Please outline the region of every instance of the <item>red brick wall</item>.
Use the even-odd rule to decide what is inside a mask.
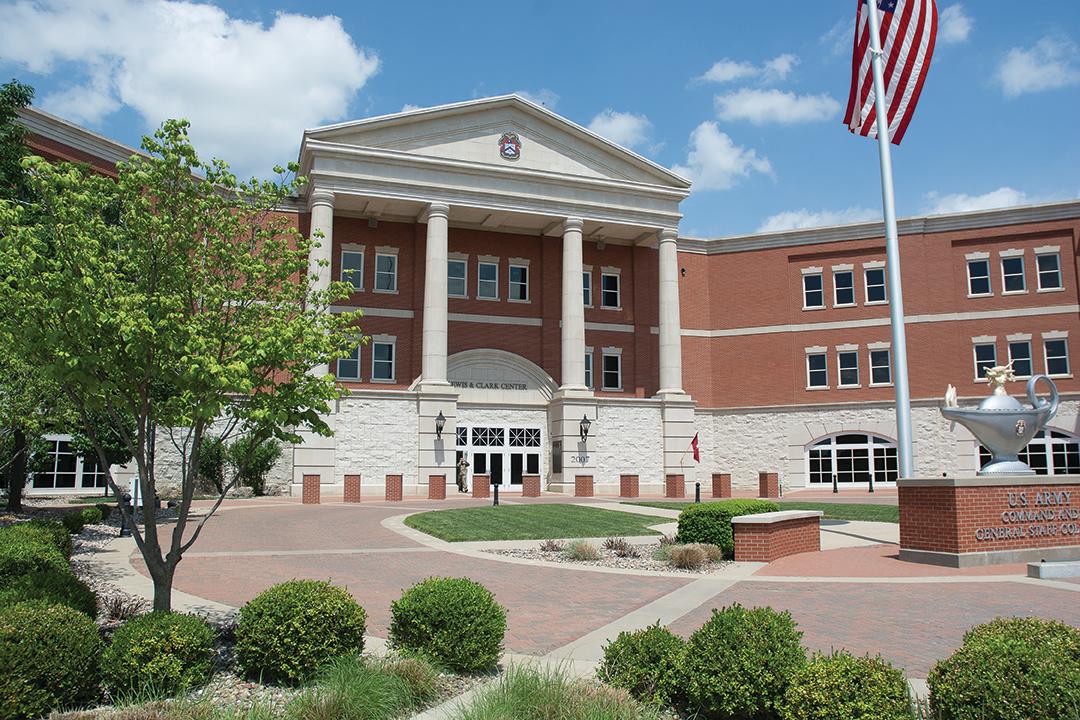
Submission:
[[[303,475],[302,494],[302,504],[320,504],[320,486],[321,480],[320,475],[316,474]]]
[[[625,474],[620,476],[620,497],[631,498],[635,498],[639,497],[639,476]]]
[[[665,497],[681,499],[685,498],[685,479],[683,474],[669,474],[665,476]]]
[[[735,560],[742,562],[771,562],[784,556],[807,552],[815,552],[820,550],[820,530],[818,517],[785,520],[773,523],[733,523],[735,547]]]
[[[490,494],[490,475],[474,474],[472,488],[472,498],[487,498]]]
[[[778,473],[773,472],[759,472],[759,497],[764,498],[780,498]]]
[[[1049,483],[1044,485],[961,487],[899,487],[901,547],[905,549],[960,553],[1080,545],[1080,484]],[[1062,505],[1037,502],[1042,493],[1070,493],[1067,504]],[[1014,513],[1048,513],[1050,520],[1041,514],[1035,520],[1027,521]]]
[[[361,502],[361,475],[357,474],[349,474],[344,476],[343,500],[347,503],[357,503]]]
[[[594,493],[593,476],[589,475],[575,475],[575,497],[592,497]]]
[[[712,476],[712,498],[729,498],[732,496],[731,483],[731,475],[728,473],[714,473]]]
[[[439,474],[437,475],[429,475],[428,482],[428,499],[441,500],[446,498],[446,474]]]
[[[540,497],[541,489],[541,479],[539,475],[524,475],[522,478],[522,497]]]
[[[403,498],[403,479],[401,475],[391,475],[387,474],[385,478],[385,501],[401,501]]]

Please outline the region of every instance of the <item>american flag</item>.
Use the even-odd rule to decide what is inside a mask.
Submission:
[[[897,145],[901,142],[916,107],[932,58],[937,30],[937,9],[934,0],[875,0],[879,9],[880,31],[886,106],[888,110],[889,138]],[[853,52],[851,89],[844,121],[852,133],[877,138],[875,103],[871,65],[869,14],[866,0],[858,0]]]

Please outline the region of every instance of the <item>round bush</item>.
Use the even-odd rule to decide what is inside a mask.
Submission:
[[[404,592],[400,599],[392,603],[389,637],[392,646],[424,656],[450,669],[462,672],[477,672],[493,668],[500,658],[506,627],[506,611],[483,585],[465,578],[429,578]]]
[[[9,534],[0,539],[0,587],[5,587],[11,582],[22,576],[27,575],[43,570],[68,571],[68,561],[52,543],[42,537],[25,534]]]
[[[309,679],[320,666],[335,657],[359,654],[363,649],[366,615],[363,609],[345,589],[335,587],[324,581],[294,580],[269,588],[242,607],[236,634],[236,651],[239,664],[250,675],[271,683],[294,684]]]
[[[734,557],[734,536],[730,519],[737,516],[778,511],[779,507],[776,503],[765,500],[741,499],[730,499],[713,502],[690,505],[679,514],[677,536],[679,543],[705,543],[718,546],[726,557]]]
[[[83,508],[79,514],[80,518],[84,525],[100,524],[104,518],[102,511],[96,506]]]
[[[112,505],[104,503],[99,503],[94,506],[101,512],[101,521],[103,522],[108,520],[112,513],[113,509],[114,509]]]
[[[49,605],[41,601],[23,603],[0,609],[0,699],[0,720],[30,720],[44,716],[54,709],[67,709],[91,704],[99,697],[99,661],[102,645],[97,625],[83,613],[61,605]]]
[[[678,702],[681,689],[680,667],[686,644],[682,639],[657,623],[644,629],[633,632],[621,632],[617,638],[604,647],[602,660],[597,670],[597,677],[604,682],[626,690],[636,699],[661,707],[670,706]]]
[[[96,595],[88,586],[68,570],[59,571],[51,567],[12,579],[0,588],[0,609],[26,601],[39,600],[52,604],[61,604],[82,612],[93,619],[97,617],[98,608]]]
[[[129,620],[116,631],[102,661],[103,684],[113,699],[130,695],[170,697],[205,684],[209,678],[212,666],[213,633],[205,621],[195,616],[176,613],[155,612]]]
[[[62,516],[61,521],[64,527],[73,535],[81,533],[85,524],[82,518],[81,512],[71,512]]]
[[[689,637],[683,667],[689,706],[707,717],[720,718],[773,718],[792,677],[806,664],[805,650],[800,645],[801,635],[788,612],[778,612],[768,607],[749,609],[736,604],[722,610],[714,610],[710,619]]]
[[[1037,618],[1000,618],[970,630],[965,636],[962,646],[948,658],[933,666],[928,678],[932,716],[944,720],[972,720],[989,717],[1002,720],[1018,720],[1037,717],[1041,720],[1074,720],[1080,712],[1080,629],[1056,621]]]
[[[903,673],[879,657],[856,657],[845,651],[816,656],[792,678],[781,705],[780,720],[831,720],[838,718],[853,720],[910,720],[914,718],[909,686]]]
[[[17,537],[39,540],[53,547],[63,554],[65,558],[70,558],[72,551],[72,542],[70,534],[62,523],[56,521],[42,520],[36,519],[8,526],[0,530],[0,545],[4,542],[6,538]]]

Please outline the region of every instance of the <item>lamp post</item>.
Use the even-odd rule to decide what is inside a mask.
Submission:
[[[584,414],[583,417],[579,424],[580,438],[581,442],[587,441],[592,422]]]
[[[442,440],[442,433],[445,427],[446,419],[444,415],[440,409],[439,415],[435,419],[435,423],[436,437],[438,440]]]

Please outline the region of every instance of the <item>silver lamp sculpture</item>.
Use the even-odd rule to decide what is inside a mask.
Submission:
[[[1005,391],[1005,383],[1016,379],[1010,365],[993,367],[985,372],[993,393],[981,402],[977,408],[961,408],[957,405],[955,388],[949,385],[941,412],[945,417],[966,427],[991,452],[991,459],[978,471],[978,475],[1000,474],[1019,475],[1031,475],[1035,472],[1018,458],[1018,454],[1056,414],[1059,401],[1058,391],[1053,381],[1044,374],[1033,375],[1027,382],[1027,395],[1032,407],[1028,409]],[[1036,384],[1044,380],[1050,391],[1049,401],[1036,397]]]

